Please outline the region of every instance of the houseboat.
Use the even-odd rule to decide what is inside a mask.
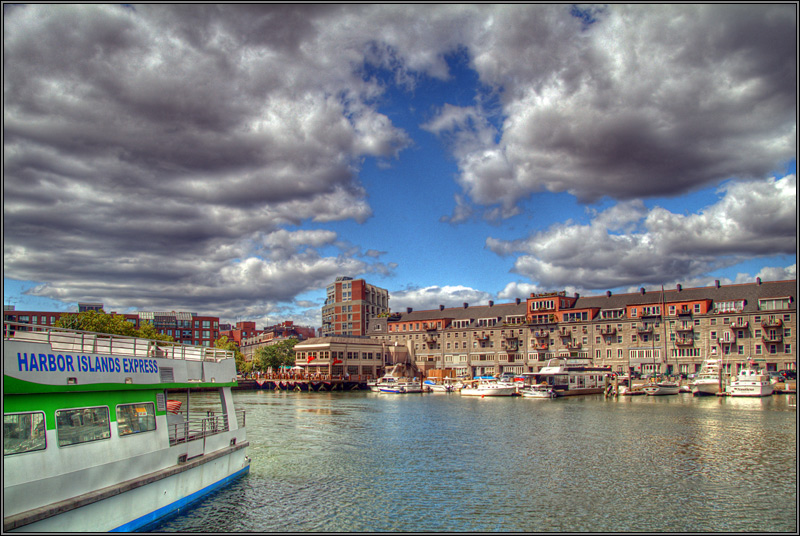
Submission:
[[[603,393],[612,373],[611,366],[593,366],[590,360],[583,358],[553,358],[548,360],[545,366],[535,373],[524,373],[525,385],[544,384],[548,386],[559,396],[568,396],[588,394],[598,394]]]
[[[4,531],[67,532],[127,531],[145,528],[248,472],[250,461],[246,454],[245,413],[235,408],[230,388],[236,385],[235,359],[233,352],[122,336],[4,323],[3,352],[3,396],[4,430],[3,493]]]

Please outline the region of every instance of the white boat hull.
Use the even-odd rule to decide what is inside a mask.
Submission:
[[[738,384],[734,382],[727,388],[727,392],[730,396],[739,397],[762,397],[771,396],[773,393],[773,387],[770,383],[762,384]]]
[[[4,518],[4,527],[16,520],[23,522],[48,514],[55,508],[73,508],[58,514],[11,529],[20,532],[128,532],[144,528],[155,523],[161,518],[188,505],[249,472],[249,461],[244,448],[232,449],[223,455],[207,456],[210,460],[203,463],[200,457],[185,463],[185,470],[179,465],[147,475],[143,478],[130,480],[64,501]],[[6,488],[6,496],[17,492],[12,488]],[[89,504],[79,505],[92,500]]]
[[[653,396],[675,395],[679,394],[680,390],[680,386],[676,384],[657,384],[653,385],[648,385],[642,388],[646,395]]]
[[[465,388],[460,391],[462,396],[512,396],[516,391],[516,387],[497,387],[495,388]]]
[[[557,396],[556,392],[550,389],[545,390],[543,389],[524,389],[520,391],[521,395],[525,398],[542,399],[549,399],[556,398]]]
[[[719,381],[713,380],[715,381],[695,381],[692,385],[692,395],[697,396],[716,395],[720,390]]]

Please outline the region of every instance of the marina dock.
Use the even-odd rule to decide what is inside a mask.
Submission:
[[[260,389],[278,391],[312,392],[327,391],[355,391],[368,389],[367,382],[368,378],[364,377],[344,378],[338,377],[319,379],[308,378],[276,377],[245,379],[240,379],[234,390],[256,390]]]

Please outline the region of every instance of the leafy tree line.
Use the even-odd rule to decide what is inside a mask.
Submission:
[[[74,314],[65,314],[61,316],[54,326],[58,327],[86,331],[144,338],[146,339],[173,342],[173,337],[158,332],[151,322],[141,322],[138,329],[122,315],[107,314],[103,311],[92,310]],[[255,370],[264,372],[270,369],[277,371],[281,367],[292,367],[295,363],[293,347],[300,341],[296,339],[288,339],[272,345],[257,348],[252,362],[247,362],[236,343],[223,336],[213,344],[217,348],[234,352],[236,361],[237,371],[241,373],[248,373]]]
[[[265,371],[271,368],[275,371],[279,370],[279,367],[292,367],[295,363],[295,356],[293,348],[300,341],[297,339],[287,339],[271,345],[260,347],[255,351],[252,365],[255,370]]]
[[[107,314],[103,311],[90,310],[75,314],[64,314],[56,321],[55,326],[63,328],[135,337],[163,341],[174,341],[173,337],[158,332],[151,322],[140,322],[139,330],[122,315]]]

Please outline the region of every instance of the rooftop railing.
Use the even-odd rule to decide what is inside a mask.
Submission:
[[[136,357],[153,357],[171,359],[218,362],[227,359],[234,359],[234,352],[211,347],[194,346],[166,341],[162,341],[119,335],[82,331],[44,325],[16,322],[3,322],[3,340],[49,344],[54,351]]]

